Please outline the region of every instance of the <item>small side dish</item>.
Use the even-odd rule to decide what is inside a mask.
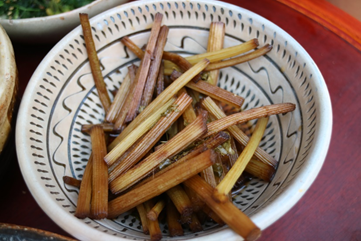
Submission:
[[[5,1],[0,1],[0,18],[7,19],[19,19],[39,17],[49,16],[58,14],[70,11],[81,7],[86,5],[90,3],[95,0],[38,0],[34,1],[24,0],[9,0]]]

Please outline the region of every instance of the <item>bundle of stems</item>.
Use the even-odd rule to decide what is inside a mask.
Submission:
[[[227,224],[246,240],[255,240],[260,236],[261,230],[231,202],[230,191],[244,170],[265,180],[271,180],[277,164],[276,160],[258,147],[267,125],[268,116],[286,113],[295,109],[295,104],[285,103],[259,107],[239,112],[244,101],[243,98],[218,87],[219,69],[246,62],[268,53],[273,47],[267,44],[257,49],[259,44],[256,38],[242,44],[223,49],[225,33],[225,24],[220,22],[211,23],[208,41],[207,52],[185,58],[177,54],[164,51],[169,30],[167,26],[162,26],[163,14],[157,13],[150,31],[150,36],[143,52],[129,37],[123,37],[120,41],[140,59],[139,68],[131,64],[112,104],[102,76],[87,14],[80,15],[89,60],[96,88],[105,111],[105,123],[82,126],[82,131],[90,134],[92,145],[92,154],[85,169],[82,181],[69,177],[64,177],[64,183],[80,188],[77,208],[75,214],[79,218],[114,218],[133,208],[137,209],[145,233],[150,233],[150,240],[160,240],[162,236],[158,220],[166,215],[170,236],[184,235],[182,224],[187,224],[192,232],[198,232],[202,230],[201,222],[208,216],[220,225]],[[236,125],[258,118],[255,130],[250,138]],[[227,147],[227,155],[229,166],[225,167],[225,158],[214,150],[220,150],[222,144]],[[220,103],[233,107],[238,112],[226,115],[220,107]],[[107,146],[104,132],[108,132],[119,135]],[[239,157],[234,139],[244,147]],[[108,202],[108,190],[117,195]],[[166,142],[159,142],[163,138],[168,138]],[[219,169],[219,175],[214,174]]]
[[[120,158],[134,143],[153,127],[155,123],[157,123],[160,118],[161,118],[162,114],[166,112],[169,107],[173,105],[176,99],[176,98],[172,97],[168,102],[161,106],[153,113],[143,122],[139,125],[127,136],[121,141],[106,155],[104,159],[108,166],[110,166]]]
[[[143,178],[155,168],[159,164],[166,159],[176,154],[181,151],[190,144],[203,135],[207,132],[206,117],[201,115],[199,115],[194,121],[183,130],[157,150],[134,167],[118,177],[110,183],[110,190],[115,194],[125,190]]]
[[[163,135],[170,127],[182,114],[185,110],[191,103],[191,98],[185,93],[179,96],[172,106],[174,110],[170,110],[169,112],[159,119],[157,123],[153,126],[151,130],[141,138],[139,142],[135,145],[127,155],[109,174],[109,182],[113,181],[117,177],[128,170],[138,162],[160,139]]]
[[[117,137],[108,147],[108,151],[112,149],[116,146],[126,137],[138,126],[148,118],[152,114],[159,109],[159,106],[162,106],[171,98],[183,87],[196,75],[202,71],[210,62],[206,59],[199,62],[186,72],[169,86],[158,96],[131,122],[129,124]]]
[[[226,117],[226,115],[219,107],[211,98],[205,98],[202,102],[202,106],[212,115],[216,118],[219,119]],[[244,146],[248,143],[249,139],[247,135],[243,132],[235,125],[228,127],[228,130],[237,141]],[[255,156],[265,163],[274,167],[276,166],[277,162],[277,161],[262,149],[258,147],[255,152]]]
[[[134,188],[136,188],[143,185],[148,182],[161,175],[173,168],[187,161],[192,158],[193,158],[206,151],[209,150],[213,149],[227,141],[229,137],[229,135],[223,132],[220,132],[215,135],[211,137],[198,146],[186,152],[187,154],[174,162],[173,164],[166,167],[155,173],[152,173],[152,175],[134,186]]]
[[[190,81],[186,86],[191,89],[203,94],[210,96],[225,103],[229,104],[239,109],[240,109],[244,100],[243,98],[232,93],[226,90],[220,88],[216,86],[203,81]],[[193,65],[185,58],[181,56],[174,53],[164,52],[163,54],[163,58],[170,60],[177,63],[181,67],[183,71],[189,70]],[[123,43],[127,44],[127,47],[136,53],[140,54],[143,51],[139,48],[128,38],[124,39],[123,37]],[[220,61],[212,54],[219,51],[214,52],[210,52],[201,55],[204,56],[209,56],[214,61]],[[176,71],[172,71],[174,80],[181,76],[181,73]],[[221,56],[231,56],[235,53],[226,51],[227,49],[221,50],[227,53]],[[246,46],[251,45],[247,42]]]
[[[140,186],[136,187],[132,189],[126,193],[110,201],[108,205],[109,208],[108,213],[108,218],[115,218],[121,214],[142,203],[152,198],[161,194],[171,188],[181,183],[191,177],[195,175],[204,169],[208,167],[214,163],[215,154],[213,150],[208,150],[204,152],[179,164],[158,176],[153,178],[147,182]]]
[[[214,121],[207,124],[208,132],[202,137],[207,137],[214,134],[240,123],[272,115],[281,114],[287,113],[295,109],[295,104],[289,103],[284,103],[280,104],[276,104],[259,107],[244,111],[224,117]]]
[[[154,22],[151,31],[149,39],[146,48],[146,50],[140,64],[136,75],[135,80],[137,84],[135,88],[133,93],[133,97],[130,105],[126,119],[126,122],[129,122],[133,120],[137,114],[140,106],[144,88],[145,87],[147,78],[151,63],[151,60],[154,56],[154,52],[161,26],[163,15],[159,13],[157,13],[154,18]],[[167,29],[164,33],[166,38],[168,32]]]
[[[165,61],[165,67],[164,65],[166,75],[170,75],[174,69],[179,71],[180,70],[184,71],[192,65],[194,65],[200,61],[204,59],[208,59],[212,63],[213,63],[245,53],[254,49],[259,45],[258,39],[252,39],[242,44],[215,51],[208,52],[191,56],[184,58],[187,62],[184,62],[183,58],[178,57],[172,53],[164,51],[163,54],[163,58],[170,61]],[[138,58],[142,59],[145,53],[128,37],[122,37],[121,42],[131,50]]]

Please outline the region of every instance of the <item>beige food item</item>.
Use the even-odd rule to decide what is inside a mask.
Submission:
[[[0,25],[0,152],[2,152],[11,131],[11,123],[12,115],[16,99],[18,78],[17,74],[17,70],[15,61],[13,48],[11,42],[4,29]]]

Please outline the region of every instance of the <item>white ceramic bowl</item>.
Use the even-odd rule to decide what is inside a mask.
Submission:
[[[117,7],[91,19],[94,40],[103,69],[103,74],[109,90],[119,86],[126,73],[126,66],[135,61],[136,57],[127,51],[119,41],[120,37],[127,35],[140,46],[146,43],[155,13],[161,11],[164,15],[163,23],[169,26],[170,30],[165,50],[188,54],[205,52],[210,22],[218,20],[226,23],[225,48],[256,37],[262,45],[270,42],[275,48],[266,56],[221,71],[220,86],[244,97],[246,109],[273,103],[292,102],[296,104],[296,111],[284,115],[272,116],[261,145],[265,150],[279,160],[279,166],[273,181],[269,184],[256,179],[252,180],[244,191],[233,202],[249,216],[262,230],[277,220],[297,202],[313,182],[322,166],[330,142],[332,119],[330,100],[326,86],[322,76],[314,62],[307,53],[291,36],[269,21],[247,10],[217,1],[200,0],[196,1],[152,0],[154,1],[137,1]],[[149,239],[141,231],[139,220],[127,213],[114,220],[106,220],[98,221],[90,219],[81,220],[73,217],[78,194],[78,190],[63,183],[62,178],[65,174],[81,179],[90,150],[90,138],[79,131],[81,124],[102,122],[104,113],[95,91],[80,26],[61,40],[44,59],[32,77],[23,98],[17,124],[16,140],[18,151],[18,157],[23,175],[33,195],[41,207],[60,227],[81,240],[112,240],[127,239],[140,240]],[[204,231],[196,234],[187,231],[185,238],[201,240],[231,240],[240,238],[227,227],[218,227],[212,223],[206,223]],[[167,238],[167,230],[163,224],[164,237]]]
[[[58,41],[70,31],[74,28],[79,25],[79,13],[88,13],[90,18],[106,10],[127,2],[127,0],[98,0],[84,6],[71,11],[51,16],[22,19],[7,20],[9,19],[0,19],[0,23],[4,28],[6,30],[12,41],[28,43],[55,43]]]

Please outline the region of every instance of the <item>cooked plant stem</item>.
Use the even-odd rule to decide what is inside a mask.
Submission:
[[[212,135],[222,130],[224,130],[234,125],[251,120],[272,115],[281,114],[289,112],[295,110],[295,105],[291,103],[284,103],[280,104],[276,104],[259,107],[244,111],[234,114],[227,116],[207,124],[208,131],[205,137]]]
[[[153,95],[156,82],[162,61],[163,50],[166,43],[168,32],[168,27],[166,26],[162,26],[160,30],[156,46],[152,57],[148,75],[142,96],[141,107],[144,108],[151,102]]]
[[[113,149],[118,143],[122,140],[139,125],[155,111],[161,106],[163,105],[171,98],[185,85],[197,74],[203,70],[209,63],[209,61],[205,59],[194,66],[180,77],[169,86],[155,99],[127,126],[121,133],[108,147],[109,150]]]
[[[91,130],[92,153],[93,157],[93,169],[92,184],[91,217],[95,219],[102,219],[107,217],[108,211],[108,173],[107,166],[103,159],[107,151],[106,147],[105,138],[103,130],[101,126],[94,126]]]
[[[183,188],[179,185],[178,185],[174,187],[173,187],[166,191],[167,194],[169,198],[170,198],[177,209],[181,216],[180,220],[182,224],[187,223],[191,221],[191,214],[193,213],[193,209],[192,204],[189,198]]]
[[[110,188],[113,193],[118,193],[128,188],[146,176],[154,168],[163,161],[168,158],[176,154],[182,150],[198,138],[203,135],[207,132],[206,125],[206,117],[200,115],[200,116],[183,130],[177,134],[174,138],[171,139],[156,151],[146,158],[141,162],[125,173],[116,178],[115,180],[110,183]]]
[[[135,80],[137,84],[134,91],[132,101],[130,105],[126,119],[126,122],[130,122],[134,119],[138,112],[144,88],[146,81],[148,75],[149,69],[154,52],[155,46],[156,45],[162,21],[163,15],[159,13],[157,13],[154,18],[154,21],[144,55],[142,59],[136,75]]]
[[[126,152],[129,147],[130,147],[140,138],[153,127],[156,122],[160,119],[162,114],[165,113],[168,108],[175,102],[175,98],[171,98],[169,101],[162,106],[159,106],[157,110],[153,113],[142,123],[136,127],[133,131],[129,133],[129,135],[117,144],[104,158],[104,159],[109,167],[111,165],[115,162]]]
[[[141,186],[134,188],[128,192],[116,198],[109,202],[109,209],[108,218],[114,218],[128,210],[149,199],[159,195],[169,189],[181,183],[185,180],[195,175],[201,171],[214,163],[214,159],[215,155],[213,151],[207,150],[199,155],[184,162],[172,168]]]
[[[148,224],[150,239],[152,241],[156,241],[161,240],[162,236],[158,220],[159,219],[153,220],[148,219]],[[149,213],[149,212],[154,205],[154,201],[152,199],[145,202],[144,205],[146,212]]]
[[[166,202],[164,198],[161,198],[151,209],[147,214],[148,219],[153,221],[157,220],[159,215],[164,208],[166,204]]]
[[[257,120],[256,127],[247,145],[242,152],[236,162],[231,168],[221,182],[217,186],[214,190],[212,196],[216,201],[220,202],[224,202],[228,200],[228,196],[232,188],[246,167],[248,163],[251,159],[260,142],[266,128],[268,120],[268,117],[263,117]]]
[[[224,38],[225,34],[225,24],[222,22],[212,22],[210,26],[208,42],[207,47],[207,52],[210,52],[219,50],[223,49]],[[210,71],[208,77],[207,81],[212,85],[213,85],[217,86],[219,74],[219,70],[212,70],[214,71]]]
[[[209,207],[234,231],[244,238],[246,240],[255,240],[261,235],[261,231],[252,221],[252,220],[236,207],[232,202],[227,199],[224,203],[218,203],[211,197],[213,190],[213,188],[197,175],[196,175],[184,181],[184,184],[196,192]]]
[[[191,97],[184,93],[180,96],[177,99],[171,107],[167,110],[174,108],[171,110],[165,116],[161,117],[148,133],[143,136],[140,140],[132,149],[127,155],[125,158],[119,157],[123,159],[109,174],[109,182],[113,181],[117,177],[128,170],[138,162],[160,139],[164,133],[168,130],[173,123],[181,116],[184,111],[192,102]]]
[[[140,204],[136,206],[140,219],[142,226],[144,235],[145,234],[149,234],[149,226],[147,217],[147,213],[146,211],[143,203]]]
[[[80,187],[75,216],[78,218],[83,219],[90,216],[91,199],[92,193],[92,186],[93,166],[93,161],[92,154],[91,154],[88,160],[88,162],[85,169]]]
[[[79,14],[80,19],[81,27],[82,25],[84,39],[86,47],[90,65],[96,88],[98,92],[99,98],[102,104],[105,111],[106,112],[107,112],[111,104],[110,98],[108,94],[107,90],[102,74],[99,61],[96,50],[92,35],[91,27],[89,21],[88,14],[82,13]]]
[[[219,119],[226,117],[226,115],[211,98],[205,98],[202,103],[205,109],[215,117]],[[249,140],[249,137],[236,126],[229,126],[228,130],[232,135],[241,145],[246,146]],[[258,147],[255,153],[255,156],[265,163],[274,167],[276,166],[277,162],[276,160],[262,149]]]

